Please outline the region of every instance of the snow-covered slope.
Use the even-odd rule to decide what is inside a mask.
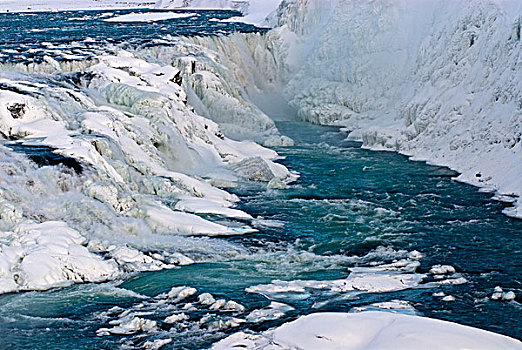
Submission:
[[[515,339],[470,327],[464,326],[449,322],[420,317],[373,311],[358,313],[317,313],[302,317],[273,330],[265,332],[260,335],[253,335],[241,332],[228,337],[215,345],[212,350],[229,349],[309,349],[343,349],[347,350],[394,349],[449,349],[453,350],[464,349],[474,349],[478,350],[489,349],[522,349],[522,343]]]
[[[301,118],[312,122],[345,126],[351,138],[364,141],[364,147],[398,151],[414,158],[448,166],[462,173],[460,180],[496,190],[501,194],[521,196],[522,192],[522,68],[520,64],[522,3],[518,1],[431,1],[427,0],[373,1],[351,0],[325,1],[286,0],[278,10],[279,22],[289,53],[289,61],[294,64],[294,73],[285,90],[286,96]],[[522,216],[522,201],[518,200],[517,208],[504,211],[509,215]]]

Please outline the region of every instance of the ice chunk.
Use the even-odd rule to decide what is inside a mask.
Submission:
[[[172,299],[173,299],[174,302],[178,302],[187,298],[197,293],[197,289],[191,287],[181,286],[179,287],[174,287],[166,294],[167,298]]]
[[[182,313],[178,313],[180,314],[174,314],[165,318],[164,322],[167,323],[174,323],[189,319],[189,318],[186,314]]]
[[[430,269],[430,273],[437,275],[446,274],[455,273],[455,269],[453,266],[449,265],[435,265]]]

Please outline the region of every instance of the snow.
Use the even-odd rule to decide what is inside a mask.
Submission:
[[[334,280],[293,280],[287,281],[275,280],[268,284],[257,285],[246,288],[247,292],[260,294],[272,300],[278,300],[282,301],[295,299],[300,300],[305,299],[319,289],[331,295],[335,294],[339,294],[346,298],[362,293],[381,293],[404,290],[408,289],[415,288],[421,284],[426,275],[415,273],[416,268],[421,264],[417,261],[404,260],[400,260],[390,264],[373,266],[350,268],[351,273],[346,278]]]
[[[43,290],[55,287],[63,287],[75,282],[102,282],[116,278],[121,275],[114,260],[105,260],[84,248],[85,238],[62,222],[47,221],[43,223],[20,222],[14,226],[13,232],[0,232],[0,241],[9,241],[8,245],[0,243],[0,293],[13,292],[23,290]]]
[[[138,317],[135,317],[130,319],[122,320],[122,322],[115,326],[111,328],[101,328],[96,331],[97,336],[107,336],[111,334],[121,335],[125,335],[132,334],[139,332],[150,332],[156,329],[157,325],[156,321],[146,319]]]
[[[184,1],[158,1],[158,8],[234,8],[247,14],[241,20],[262,24],[279,22],[280,27],[267,34],[233,35],[226,37],[182,38],[175,47],[153,47],[134,52],[121,51],[111,55],[100,55],[91,62],[64,64],[49,57],[40,65],[20,65],[0,74],[0,83],[13,88],[0,90],[0,135],[23,144],[53,147],[55,153],[79,160],[86,171],[78,177],[65,167],[38,167],[0,146],[0,196],[0,293],[57,287],[84,282],[101,282],[121,277],[124,272],[159,270],[195,261],[179,252],[146,253],[155,244],[172,249],[182,245],[210,249],[219,255],[236,254],[241,249],[224,243],[217,247],[191,236],[217,236],[252,232],[250,227],[234,228],[206,220],[193,214],[213,214],[251,220],[248,214],[232,208],[239,198],[211,185],[243,179],[268,182],[268,187],[283,187],[297,176],[275,162],[277,153],[248,140],[253,139],[271,147],[291,145],[293,141],[280,136],[272,120],[252,103],[250,95],[282,89],[300,118],[317,123],[341,125],[368,148],[398,151],[416,159],[446,165],[461,172],[460,180],[497,190],[499,199],[522,194],[520,96],[522,87],[518,65],[520,46],[520,15],[522,7],[519,3],[480,0],[475,3],[401,0],[392,2],[287,0],[267,22],[263,18],[277,8],[278,1]],[[324,348],[339,346],[357,348],[380,347],[425,348],[521,348],[519,341],[447,322],[387,313],[365,312],[357,314],[314,314],[259,335],[236,334],[216,345],[219,349],[244,344],[253,349],[267,346]],[[347,278],[329,281],[276,281],[246,289],[273,298],[304,298],[319,288],[330,293],[379,293],[420,287],[425,275],[415,273],[418,263],[405,260],[386,266],[354,268]],[[154,331],[156,322],[133,316],[120,319],[115,327],[100,329],[98,335],[123,334]],[[293,309],[285,304],[273,302],[266,308],[252,311],[247,317],[251,323],[280,318]],[[436,265],[431,268],[435,286],[467,283],[450,265]],[[77,71],[86,73],[78,90],[40,78],[40,73],[62,75]],[[244,305],[202,294],[197,301],[213,310],[244,311]],[[173,287],[168,297],[181,302],[198,292],[191,287]],[[29,7],[35,10],[68,8],[68,2],[39,4],[34,0]],[[131,20],[159,20],[170,13],[130,15]],[[509,301],[516,298],[514,292],[494,291],[491,299]],[[522,202],[518,200],[505,214],[522,217]],[[27,10],[27,3],[0,1],[16,11]],[[217,322],[215,328],[237,326],[241,320],[231,320],[227,325]],[[372,307],[396,309],[407,306],[391,303]],[[93,5],[86,0],[73,5],[88,8]],[[444,301],[455,301],[454,296],[438,294]],[[168,320],[183,321],[179,313]]]
[[[432,349],[522,349],[521,341],[486,331],[449,322],[422,317],[375,311],[368,311],[359,313],[317,313],[300,317],[295,321],[287,323],[275,329],[259,334],[236,333],[219,342],[211,348],[215,350],[240,348],[245,349],[343,349],[349,350],[364,349],[417,349],[421,348]]]
[[[231,227],[209,221],[194,214],[203,213],[252,220],[249,215],[231,207],[238,201],[238,197],[215,187],[211,183],[233,182],[260,172],[265,175],[255,180],[284,184],[297,178],[283,166],[274,162],[278,154],[251,141],[234,141],[223,135],[216,123],[195,113],[191,106],[186,104],[187,95],[182,84],[185,59],[180,59],[178,66],[165,62],[149,63],[136,54],[120,50],[117,54],[100,56],[95,60],[77,65],[61,64],[49,57],[41,64],[11,66],[11,72],[0,72],[1,82],[8,88],[0,90],[0,131],[4,138],[16,139],[16,145],[48,147],[53,153],[76,159],[83,170],[79,177],[65,167],[41,167],[1,146],[0,180],[5,185],[0,196],[2,214],[0,224],[3,233],[0,264],[3,292],[57,287],[76,282],[102,281],[118,278],[124,273],[138,271],[154,271],[195,262],[179,250],[181,246],[197,255],[190,240],[195,236],[218,236],[243,234],[256,231],[249,226]],[[19,249],[18,227],[26,222],[28,218],[38,218],[43,226],[48,222],[62,222],[83,237],[82,243],[64,248],[38,241]],[[53,77],[77,70],[90,77],[81,83],[83,89],[72,89],[52,82]],[[236,254],[238,247],[222,242],[202,242],[198,247],[207,254]],[[18,70],[50,74],[45,79],[33,74],[19,74]],[[211,58],[213,54],[203,47],[196,48]],[[198,62],[200,72],[212,69]],[[240,98],[242,93],[233,88],[235,98]],[[161,253],[147,253],[156,246]],[[177,204],[169,208],[162,200]],[[210,81],[223,78],[213,74]],[[267,135],[278,134],[274,127]],[[269,120],[259,112],[256,116]],[[25,256],[22,264],[16,260]]]
[[[198,15],[194,13],[163,12],[150,12],[148,13],[132,13],[114,17],[104,19],[104,21],[109,22],[151,22],[168,20],[173,19],[178,19],[189,18]]]

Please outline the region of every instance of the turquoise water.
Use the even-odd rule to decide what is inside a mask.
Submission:
[[[287,189],[267,189],[266,184],[241,183],[233,191],[242,199],[238,206],[256,218],[253,222],[227,222],[231,224],[252,224],[259,232],[236,237],[218,238],[197,238],[185,242],[183,253],[197,259],[199,263],[164,271],[134,274],[121,281],[103,284],[88,284],[42,292],[17,293],[0,296],[0,349],[93,349],[142,348],[149,340],[172,338],[166,348],[201,349],[237,330],[261,331],[308,313],[320,311],[349,311],[375,303],[396,300],[408,301],[418,314],[474,326],[519,338],[521,333],[522,259],[520,243],[522,221],[506,217],[500,213],[506,204],[491,200],[492,195],[479,192],[477,188],[454,181],[456,173],[448,169],[410,161],[405,157],[391,152],[374,152],[362,149],[359,144],[345,141],[345,135],[335,128],[288,121],[277,123],[280,131],[297,141],[294,147],[277,149],[287,167],[300,173],[300,178]],[[136,48],[152,45],[171,45],[174,35],[217,35],[240,31],[259,31],[255,27],[211,21],[237,15],[231,11],[197,11],[198,16],[180,20],[128,24],[104,22],[105,14],[117,15],[144,10],[121,10],[25,14],[0,14],[0,62],[32,62],[42,60],[46,54],[58,60],[77,54],[80,60],[114,48]],[[384,293],[338,293],[321,289],[281,293],[249,293],[244,289],[276,280],[334,280],[346,278],[354,266],[378,266],[405,258],[415,249],[423,255],[417,272],[424,275],[434,264],[450,264],[469,282],[458,285],[435,285],[433,276],[428,275],[420,285],[400,291]],[[158,322],[157,330],[126,335],[97,336],[98,329],[111,327],[126,313]],[[250,311],[265,308],[273,300],[294,307],[276,320],[238,322],[234,328],[224,324],[234,319],[246,319]],[[40,164],[75,166],[68,158],[56,158],[49,149],[12,147]],[[245,311],[213,310],[196,302],[201,293],[211,293],[214,297],[237,301],[246,307]],[[160,296],[176,285],[197,288],[196,294],[183,301],[167,300]],[[486,299],[497,285],[518,295],[515,302],[497,302]],[[183,311],[190,319],[180,323],[168,324],[163,321],[166,317]],[[454,302],[445,302],[432,294],[441,291],[456,298]],[[228,221],[222,218],[207,216],[211,220]]]
[[[132,13],[161,12],[161,10],[137,9],[127,10],[68,11],[54,12],[24,13],[0,13],[0,62],[41,62],[45,56],[50,56],[59,61],[64,60],[83,60],[111,50],[115,51],[119,49],[135,49],[151,46],[170,45],[176,36],[187,36],[224,35],[236,32],[261,32],[267,30],[243,23],[225,22],[220,22],[220,20],[240,15],[237,11],[214,10],[190,10],[197,16],[153,22],[134,22],[128,23],[103,21],[108,18]],[[174,12],[187,13],[182,10],[168,10]]]
[[[244,183],[234,190],[241,198],[240,208],[266,221],[259,221],[259,232],[238,237],[217,238],[242,248],[246,253],[164,271],[137,274],[123,281],[106,284],[77,285],[66,289],[15,294],[0,296],[0,348],[41,348],[54,349],[131,348],[142,347],[147,340],[173,338],[165,348],[201,349],[237,330],[263,330],[308,313],[319,311],[346,311],[373,303],[397,299],[409,301],[419,314],[466,324],[519,338],[522,330],[520,296],[522,292],[522,256],[519,244],[522,222],[500,214],[505,204],[491,200],[491,194],[480,193],[476,188],[451,180],[456,174],[448,169],[411,161],[396,153],[364,151],[357,143],[347,142],[337,129],[292,122],[279,122],[279,129],[296,140],[296,147],[276,149],[285,158],[282,163],[301,174],[300,179],[287,190],[268,189],[262,184]],[[434,287],[427,283],[418,288],[386,293],[363,293],[349,298],[319,290],[306,294],[293,293],[272,297],[276,301],[283,302],[295,308],[280,319],[258,323],[246,322],[235,328],[218,327],[219,320],[245,317],[250,311],[267,306],[271,301],[261,294],[247,293],[245,288],[275,280],[330,280],[347,277],[349,267],[377,265],[393,261],[414,250],[423,254],[418,272],[427,273],[433,264],[451,264],[468,282],[464,284]],[[125,309],[141,317],[159,321],[156,332],[98,337],[95,331],[108,326]],[[187,301],[195,303],[197,296],[204,292],[243,304],[247,311],[223,312],[199,306],[191,310],[184,309]],[[198,294],[182,302],[163,302],[159,295],[181,285],[197,288]],[[503,302],[485,300],[497,285],[517,293],[517,301]],[[190,318],[185,323],[172,325],[161,322],[165,317],[182,310]],[[441,291],[456,298],[454,302],[445,302],[431,294]],[[211,323],[201,325],[200,320],[209,315]]]

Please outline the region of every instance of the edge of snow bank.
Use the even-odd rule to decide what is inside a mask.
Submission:
[[[301,317],[294,321],[285,324],[273,330],[256,335],[248,334],[241,332],[234,334],[215,344],[211,349],[216,350],[240,348],[245,349],[321,349],[325,350],[334,349],[356,350],[361,349],[400,349],[404,350],[431,349],[498,349],[522,349],[522,342],[509,337],[483,330],[446,321],[423,317],[376,311],[368,311],[359,313],[316,313]]]

